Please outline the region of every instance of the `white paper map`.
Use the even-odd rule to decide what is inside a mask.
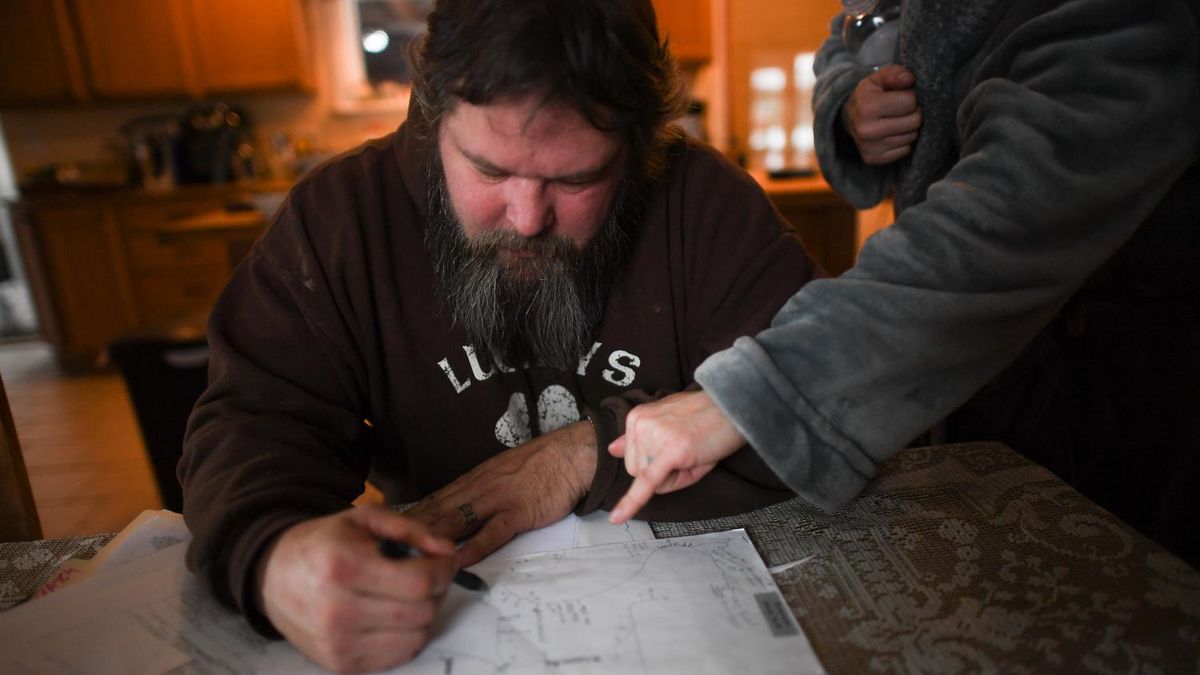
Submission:
[[[489,583],[490,591],[475,594],[453,586],[440,614],[434,639],[416,660],[394,672],[453,674],[582,673],[819,673],[822,669],[745,533],[739,530],[691,537],[622,543],[506,558],[492,557],[471,568]],[[184,546],[173,546],[95,575],[86,581],[0,614],[0,672],[153,674],[169,672],[284,673],[322,672],[287,643],[262,639],[238,615],[218,605],[183,566]]]
[[[457,588],[449,595],[439,635],[413,663],[398,672],[475,674],[510,673],[567,673],[726,674],[739,672],[797,674],[824,672],[743,529],[720,533],[583,548],[503,559],[488,559],[471,568],[492,587],[481,598]]]

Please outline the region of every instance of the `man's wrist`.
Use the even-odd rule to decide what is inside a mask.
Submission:
[[[590,417],[586,417],[582,420],[569,426],[570,435],[569,450],[569,458],[576,480],[576,484],[581,498],[585,497],[595,477],[597,465],[598,442],[594,422]]]
[[[250,604],[243,607],[243,614],[251,625],[259,632],[269,637],[279,638],[281,634],[267,611],[266,588],[269,564],[281,538],[297,524],[292,524],[275,535],[262,547],[253,564],[253,579],[251,592],[248,598]]]

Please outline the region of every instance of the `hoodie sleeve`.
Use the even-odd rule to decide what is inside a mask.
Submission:
[[[366,438],[361,384],[354,379],[363,370],[329,292],[327,279],[304,227],[289,202],[237,270],[210,316],[208,335],[210,354],[209,385],[190,417],[178,473],[185,494],[184,517],[194,536],[186,556],[189,568],[207,582],[218,599],[241,610],[257,630],[269,635],[273,631],[258,605],[257,566],[264,551],[284,529],[300,521],[348,508],[364,486],[368,455],[359,444]]]
[[[905,210],[895,225],[869,239],[855,267],[838,278],[811,282],[791,298],[767,329],[706,360],[696,377],[776,472],[797,492],[828,511],[842,507],[862,489],[881,461],[949,413],[1009,363],[1095,270],[1115,253],[1199,155],[1196,19],[1182,1],[1157,0],[1145,3],[1070,2],[1046,11],[1017,28],[982,62],[980,75],[958,109],[961,158],[944,179],[932,185],[924,202]]]

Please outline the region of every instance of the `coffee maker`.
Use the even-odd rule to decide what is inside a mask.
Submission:
[[[243,178],[252,178],[256,172],[254,162],[254,149],[249,121],[243,111],[223,103],[213,103],[194,106],[188,109],[179,121],[179,132],[177,144],[179,170],[178,181],[182,183],[224,183]]]

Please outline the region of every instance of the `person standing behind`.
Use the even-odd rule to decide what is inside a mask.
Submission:
[[[695,374],[704,391],[679,394],[632,411],[624,435],[609,448],[637,479],[611,515],[616,522],[632,516],[651,494],[677,489],[702,476],[712,463],[747,440],[788,485],[819,507],[835,511],[857,495],[882,461],[945,418],[946,440],[995,439],[1024,452],[1194,564],[1200,561],[1200,531],[1185,519],[1195,509],[1200,468],[1200,215],[1200,61],[1196,3],[1182,0],[1136,2],[999,0],[908,0],[902,10],[898,65],[875,70],[857,63],[836,34],[825,43],[816,62],[817,153],[826,179],[855,207],[868,207],[894,191],[897,220],[867,241],[855,266],[839,278],[810,283],[791,299],[767,330],[707,359]]]

